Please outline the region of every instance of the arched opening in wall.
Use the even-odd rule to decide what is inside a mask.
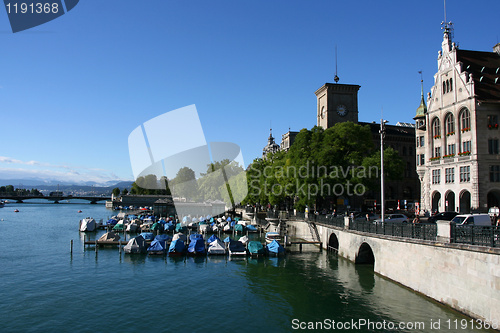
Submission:
[[[436,191],[432,194],[432,212],[435,212],[439,211],[439,207],[441,198],[441,196],[440,192]]]
[[[462,213],[470,213],[471,209],[471,196],[469,191],[465,190],[463,190],[460,195],[460,199],[459,212]]]
[[[329,238],[328,245],[328,250],[331,251],[338,252],[339,246],[339,242],[337,237],[335,233],[332,233]]]
[[[500,191],[498,190],[492,190],[488,192],[487,197],[487,202],[488,208],[493,207],[500,207]]]
[[[454,211],[456,210],[455,203],[455,193],[452,191],[450,191],[446,193],[445,198],[445,211]]]
[[[358,253],[355,259],[355,264],[365,264],[374,265],[375,261],[375,258],[373,252],[371,248],[367,243],[363,242],[360,247],[358,251]]]

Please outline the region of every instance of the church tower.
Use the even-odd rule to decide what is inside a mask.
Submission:
[[[332,127],[335,123],[350,121],[358,124],[358,101],[357,94],[360,87],[359,85],[342,84],[334,83],[326,83],[315,92],[317,99],[317,125],[322,127],[325,129]],[[334,81],[338,82],[338,77],[336,76]]]

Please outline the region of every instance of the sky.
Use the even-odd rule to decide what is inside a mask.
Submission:
[[[207,142],[232,142],[240,146],[246,165],[261,155],[271,128],[277,143],[288,129],[295,131],[316,126],[316,99],[314,92],[335,76],[335,47],[337,47],[337,74],[341,83],[361,85],[358,95],[359,120],[369,122],[387,118],[390,124],[412,121],[420,102],[421,88],[419,71],[423,71],[424,93],[430,91],[437,68],[437,57],[442,41],[441,23],[444,19],[444,3],[439,0],[404,1],[264,0],[243,1],[239,0],[152,0],[142,1],[120,0],[82,0],[72,11],[50,22],[22,32],[12,33],[6,11],[0,7],[0,129],[0,179],[34,178],[76,183],[88,181],[134,180],[128,150],[128,136],[137,126],[168,111],[195,104]],[[499,41],[500,31],[498,20],[500,0],[448,0],[446,4],[447,20],[454,23],[454,40],[461,49],[488,51]],[[168,127],[165,142],[168,146]]]

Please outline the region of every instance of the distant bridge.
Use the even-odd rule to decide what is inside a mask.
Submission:
[[[11,195],[4,195],[0,194],[0,199],[9,200],[13,200],[18,203],[22,203],[26,200],[37,199],[42,199],[50,201],[54,203],[58,203],[64,200],[73,200],[77,199],[90,201],[90,204],[95,204],[99,201],[107,201],[111,200],[111,197],[97,196],[74,196],[70,195],[64,196],[45,196]]]

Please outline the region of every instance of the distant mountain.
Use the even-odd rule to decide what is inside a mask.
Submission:
[[[126,188],[130,191],[133,181],[109,181],[102,184],[91,182],[84,182],[80,184],[68,184],[63,182],[53,181],[48,181],[33,179],[0,179],[0,186],[4,186],[11,185],[15,188],[24,188],[28,189],[35,188],[39,190],[43,193],[46,193],[56,191],[61,191],[66,195],[110,195],[112,190],[117,187],[122,191]]]

